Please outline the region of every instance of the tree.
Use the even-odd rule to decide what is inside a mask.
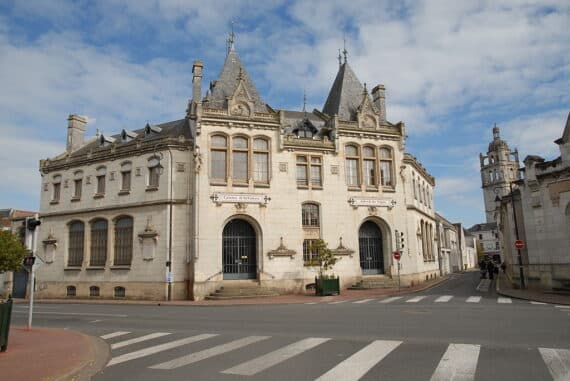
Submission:
[[[28,251],[17,236],[9,231],[0,231],[0,273],[10,271],[15,271],[19,269],[25,256],[28,255]]]
[[[328,247],[327,243],[321,239],[319,239],[314,242],[312,247],[316,250],[317,254],[316,260],[320,268],[319,274],[321,278],[327,271],[331,270],[334,265],[339,260]]]
[[[478,263],[481,263],[485,256],[483,246],[481,241],[477,240],[477,244],[476,248],[477,252]]]

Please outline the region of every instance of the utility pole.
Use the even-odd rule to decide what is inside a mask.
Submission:
[[[29,302],[28,320],[27,329],[31,330],[32,326],[33,308],[34,299],[35,283],[35,257],[37,242],[37,228],[42,222],[37,218],[26,218],[26,229],[31,235],[31,241],[30,245],[31,257],[27,257],[24,264],[30,267],[29,294],[30,295]]]
[[[515,233],[515,237],[518,242],[519,240],[519,235],[517,219],[513,191],[512,187],[512,183],[509,183],[510,190],[511,204],[513,209],[513,213]],[[522,261],[521,249],[517,247],[517,255],[519,268],[520,284],[521,290],[526,288],[524,277],[524,271]]]

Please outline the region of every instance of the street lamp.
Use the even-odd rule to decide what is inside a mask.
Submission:
[[[513,211],[513,215],[515,232],[515,237],[518,242],[520,240],[519,235],[517,219],[514,200],[512,183],[509,181],[509,189],[510,193],[509,194],[511,198],[511,203]],[[519,268],[520,284],[521,290],[526,288],[524,277],[524,271],[522,261],[521,249],[517,247],[517,256]],[[494,202],[501,202],[501,198],[497,191],[501,188],[495,188],[494,190],[497,195]]]

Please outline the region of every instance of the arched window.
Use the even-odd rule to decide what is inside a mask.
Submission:
[[[376,173],[377,173],[376,166],[376,160],[375,149],[368,147],[363,147],[362,151],[363,155],[363,170],[364,184],[367,186],[377,186]]]
[[[99,297],[100,295],[100,291],[99,287],[95,286],[90,286],[89,290],[90,292],[89,296],[92,297]]]
[[[106,220],[100,219],[92,222],[91,227],[90,266],[104,266],[106,262],[107,256],[107,233],[108,225]]]
[[[394,187],[393,176],[393,159],[392,150],[387,147],[381,147],[379,151],[380,153],[380,182],[382,186],[389,187]]]
[[[76,296],[76,287],[74,286],[67,286],[66,294],[68,297],[72,297]]]
[[[131,265],[133,248],[133,219],[130,217],[121,217],[116,220],[115,225],[114,261],[114,265]]]
[[[214,179],[226,181],[227,177],[227,154],[228,148],[227,137],[220,135],[213,135],[211,141],[211,156],[210,177]]]
[[[249,177],[248,168],[249,168],[248,161],[248,149],[249,143],[247,138],[243,137],[234,137],[232,140],[232,177],[235,182],[247,182]]]
[[[306,203],[302,205],[302,226],[315,227],[320,227],[319,216],[319,205],[312,203]]]
[[[358,166],[359,158],[358,147],[353,145],[347,145],[345,148],[346,168],[345,166],[347,186],[359,186],[359,164]]]
[[[114,297],[117,298],[122,298],[126,297],[126,290],[125,288],[121,286],[118,286],[114,288]]]
[[[253,178],[255,182],[264,183],[269,183],[269,142],[265,139],[259,138],[255,138],[253,144]]]
[[[84,223],[80,221],[74,221],[69,224],[69,235],[68,258],[68,266],[72,267],[76,266],[78,267],[82,266],[84,253]]]

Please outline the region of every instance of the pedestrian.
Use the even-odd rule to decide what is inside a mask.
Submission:
[[[507,263],[503,262],[501,264],[501,269],[503,273],[506,273],[506,264]]]
[[[486,272],[487,274],[486,266],[486,262],[483,260],[481,260],[479,264],[480,268],[480,278],[482,279],[486,279]]]
[[[489,277],[489,279],[491,279],[492,280],[494,276],[494,269],[495,267],[493,262],[492,261],[488,261],[487,265],[487,269]]]

